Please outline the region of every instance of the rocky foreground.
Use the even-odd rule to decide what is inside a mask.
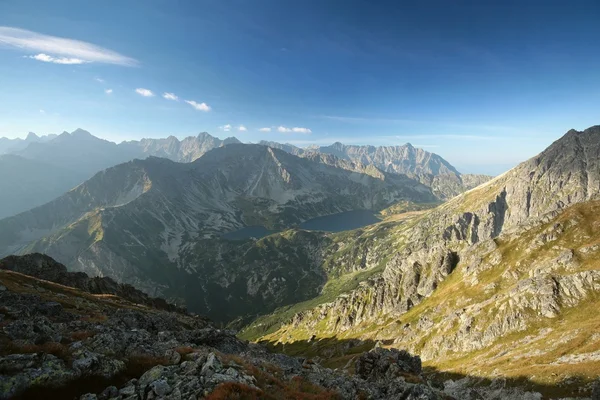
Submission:
[[[240,340],[230,331],[219,329],[204,318],[163,306],[162,302],[135,296],[134,288],[127,288],[126,296],[146,301],[137,303],[109,293],[94,294],[89,290],[97,287],[79,275],[79,288],[66,286],[19,272],[36,273],[48,279],[64,277],[63,266],[42,255],[35,254],[24,257],[12,257],[0,261],[0,399],[27,399],[42,398],[75,399],[402,399],[508,399],[512,398],[541,399],[539,394],[504,388],[498,381],[495,387],[468,388],[465,381],[447,381],[443,384],[432,383],[423,375],[420,358],[401,350],[377,348],[356,357],[352,374],[322,367],[313,360],[271,353],[263,346]]]
[[[233,332],[216,328],[206,319],[181,312],[157,308],[161,302],[134,303],[112,294],[93,294],[83,288],[74,288],[23,274],[17,271],[35,272],[47,278],[64,276],[60,264],[52,263],[43,254],[5,259],[1,262],[0,279],[0,399],[19,398],[145,399],[227,399],[231,398],[302,399],[352,399],[356,398],[389,399],[443,399],[448,398],[441,390],[433,388],[421,375],[421,359],[400,351],[379,349],[357,361],[357,374],[351,377],[320,366],[311,360],[270,353],[264,347],[237,339]]]

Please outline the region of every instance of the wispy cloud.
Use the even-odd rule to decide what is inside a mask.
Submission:
[[[55,57],[42,53],[32,56],[26,56],[29,58],[44,62],[50,63],[70,65],[74,65],[83,64],[87,62],[87,61],[81,59],[75,58]]]
[[[39,111],[40,114],[45,114],[46,113],[45,110],[41,109]]]
[[[238,128],[239,131],[243,132],[247,131],[247,129],[244,125],[240,125]]]
[[[134,91],[144,97],[153,97],[154,95],[154,94],[151,90],[143,88],[138,88]]]
[[[313,132],[308,128],[300,127],[296,127],[290,128],[283,126],[279,126],[278,128],[277,126],[277,131],[281,133],[296,133],[309,134]]]
[[[170,93],[167,92],[163,93],[163,97],[168,100],[178,101],[179,100],[178,95],[177,97],[174,93]]]
[[[95,80],[100,83],[104,83],[105,81],[104,79],[97,77],[96,76]]]
[[[259,131],[264,132],[271,132],[271,128],[269,127],[262,127],[264,128],[260,128]]]
[[[226,132],[229,132],[230,131],[232,126],[229,124],[225,124],[227,125],[220,126],[219,128]]]
[[[105,92],[108,96],[109,95],[113,93],[113,89],[106,89]]]
[[[185,100],[185,102],[189,104],[197,110],[200,111],[207,112],[211,110],[211,107],[205,103],[198,103],[194,101],[189,100]]]
[[[102,63],[126,66],[136,66],[139,64],[137,60],[123,55],[117,52],[83,41],[47,35],[19,28],[0,26],[0,46],[12,47],[18,51],[40,53],[30,57],[40,61],[62,64]]]

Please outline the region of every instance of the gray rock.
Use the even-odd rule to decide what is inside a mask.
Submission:
[[[168,349],[165,353],[165,357],[171,365],[179,364],[181,360],[181,355],[176,351],[172,349]]]

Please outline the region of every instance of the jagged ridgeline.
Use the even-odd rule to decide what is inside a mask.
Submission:
[[[300,158],[280,150],[258,145],[234,144],[213,149],[192,163],[178,163],[162,158],[136,160],[107,169],[53,201],[35,209],[0,221],[0,254],[39,252],[52,256],[75,271],[84,271],[91,275],[110,276],[120,282],[130,283],[154,296],[163,296],[186,304],[190,309],[222,322],[272,311],[278,306],[295,303],[315,297],[328,279],[329,272],[322,262],[324,255],[333,251],[328,244],[339,240],[323,233],[287,229],[315,217],[358,209],[381,210],[398,202],[405,204],[432,204],[438,200],[430,188],[405,175],[382,172],[378,169],[325,155],[318,158]],[[231,241],[222,239],[222,235],[249,226],[260,226],[281,233],[259,240]]]
[[[485,377],[505,376],[555,395],[578,395],[590,392],[591,382],[599,374],[600,324],[597,312],[600,284],[600,127],[596,126],[581,132],[572,130],[541,153],[508,172],[429,211],[407,220],[378,224],[368,229],[337,236],[333,241],[338,249],[325,257],[323,263],[340,277],[329,280],[320,296],[258,319],[243,330],[240,336],[269,342],[280,349],[298,353],[312,351],[342,363],[348,359],[343,347],[326,345],[328,339],[377,341],[421,354],[426,366],[445,371]],[[338,283],[352,280],[355,287],[348,291]],[[320,339],[321,346],[310,345],[311,340]]]

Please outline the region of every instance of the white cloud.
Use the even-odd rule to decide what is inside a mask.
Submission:
[[[109,95],[113,93],[113,89],[107,89],[106,88],[105,93]]]
[[[205,103],[198,103],[194,101],[189,100],[185,100],[185,102],[189,104],[197,110],[207,112],[211,110],[211,107]]]
[[[45,114],[45,110],[41,109],[39,110],[40,114]]]
[[[271,132],[271,128],[269,127],[262,127],[264,128],[260,128],[259,131],[264,132]]]
[[[240,125],[238,129],[238,130],[243,132],[247,131],[247,129],[244,125]]]
[[[75,65],[87,63],[87,61],[77,58],[55,57],[42,53],[32,56],[28,56],[28,58],[34,59],[39,61],[58,64],[71,65]]]
[[[230,124],[226,124],[226,125],[219,127],[221,130],[222,128],[222,130],[227,132],[231,130],[231,126]]]
[[[313,132],[308,128],[298,127],[289,128],[284,126],[279,126],[277,129],[278,132],[283,133],[298,133],[309,134]]]
[[[105,81],[104,79],[97,77],[96,76],[95,80],[100,83],[104,83]]]
[[[163,97],[168,100],[172,100],[177,101],[179,100],[178,95],[177,97],[174,93],[170,93],[166,92],[164,94],[163,92]]]
[[[292,128],[292,130],[293,132],[298,133],[309,134],[313,132],[308,128],[300,127],[299,127],[296,127]]]
[[[134,90],[136,91],[135,92],[145,97],[153,97],[154,95],[154,94],[151,90],[142,88],[138,88]]]
[[[127,66],[138,66],[138,61],[114,51],[86,42],[77,40],[47,35],[23,29],[3,26],[0,26],[0,46],[8,46],[22,51],[41,53],[36,56],[32,56],[34,59],[46,62],[53,62],[61,64],[77,64],[94,62]]]

